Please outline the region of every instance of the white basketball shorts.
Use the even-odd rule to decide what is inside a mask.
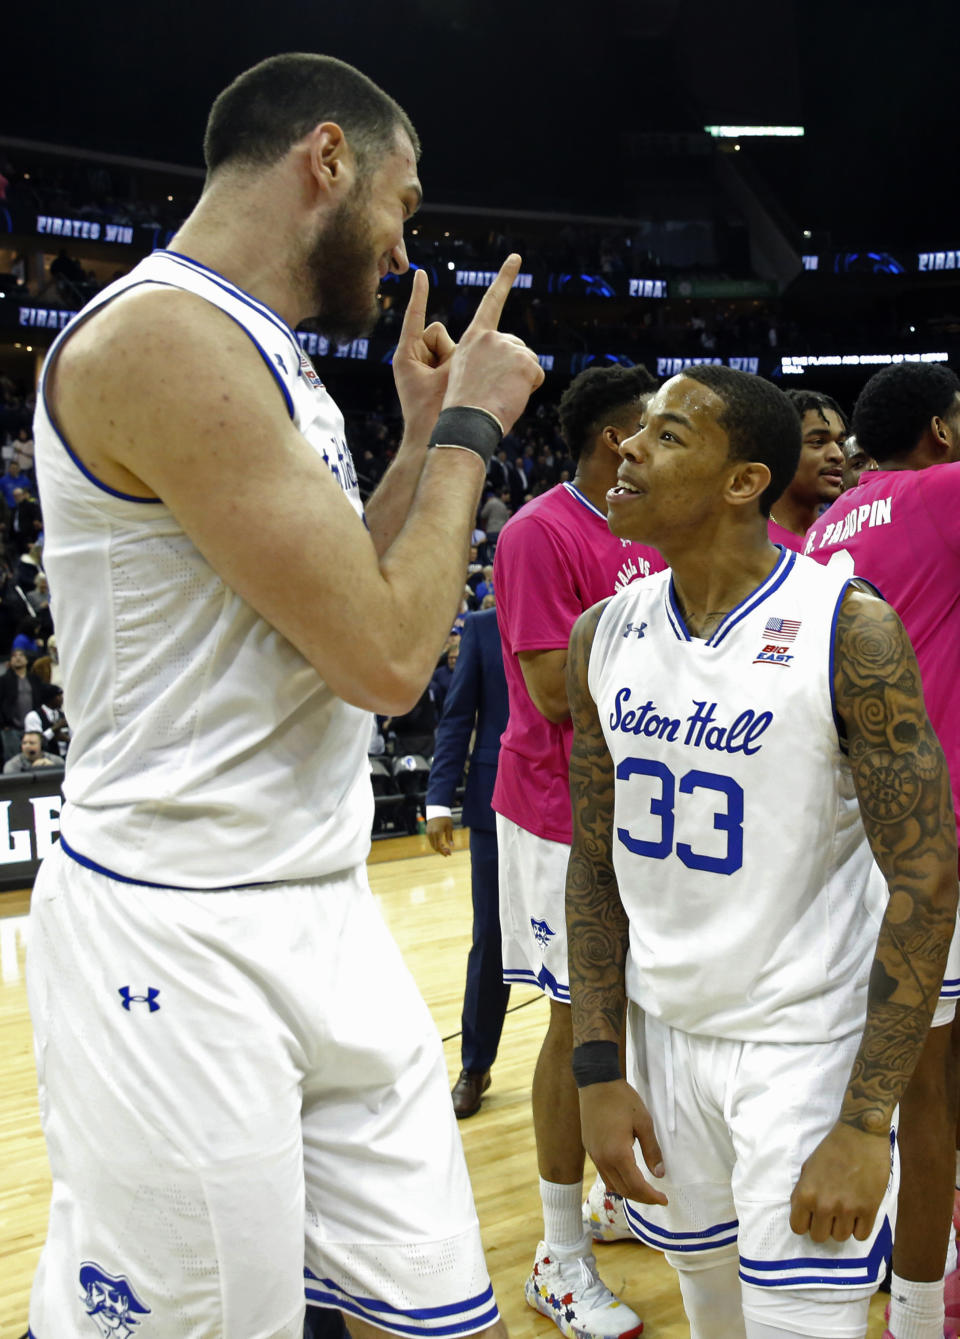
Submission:
[[[535,985],[551,998],[569,1004],[570,1000],[565,911],[565,884],[570,849],[567,845],[539,837],[497,813],[498,868],[503,974],[504,983]]]
[[[709,1265],[714,1251],[736,1249],[747,1312],[752,1289],[847,1289],[851,1296],[869,1296],[879,1285],[891,1249],[898,1179],[895,1139],[891,1130],[891,1174],[869,1240],[815,1243],[809,1235],[797,1236],[789,1226],[790,1198],[803,1164],[836,1121],[861,1034],[822,1044],[751,1043],[691,1035],[670,1028],[632,1004],[628,1005],[628,1076],[650,1111],[662,1151],[666,1176],[653,1182],[668,1196],[668,1206],[627,1203],[627,1219],[639,1239],[664,1251],[679,1269]]]
[[[303,884],[190,893],[123,883],[81,866],[57,847],[43,864],[33,895],[28,953],[28,992],[34,1027],[42,1119],[54,1181],[48,1235],[33,1286],[29,1326],[34,1339],[68,1339],[104,1322],[104,1333],[136,1333],[140,1339],[301,1338],[305,1301],[331,1306],[403,1336],[466,1336],[497,1319],[439,1037],[419,993],[377,911],[363,868]]]

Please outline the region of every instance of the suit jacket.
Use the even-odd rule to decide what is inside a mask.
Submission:
[[[465,623],[459,653],[440,722],[437,727],[433,763],[429,778],[426,803],[452,807],[456,788],[464,769],[472,731],[476,724],[476,736],[463,803],[463,825],[483,831],[495,831],[495,817],[491,804],[496,775],[501,736],[507,726],[508,700],[501,645],[495,608],[469,615]]]

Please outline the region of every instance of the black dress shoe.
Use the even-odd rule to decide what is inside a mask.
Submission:
[[[483,1093],[489,1088],[491,1081],[490,1071],[479,1073],[470,1073],[462,1069],[452,1091],[452,1102],[457,1119],[464,1119],[476,1113],[481,1105]]]

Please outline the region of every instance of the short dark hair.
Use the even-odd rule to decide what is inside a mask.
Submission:
[[[590,443],[591,437],[608,425],[612,416],[640,398],[653,393],[657,387],[656,381],[644,365],[631,366],[590,367],[577,375],[563,393],[559,406],[559,417],[562,436],[574,462],[578,462]]]
[[[853,432],[863,450],[877,461],[906,457],[915,447],[934,416],[946,416],[960,387],[960,381],[954,372],[944,364],[904,363],[887,366],[875,374],[864,384],[853,409]]]
[[[717,419],[718,425],[728,433],[730,459],[764,463],[770,471],[771,482],[758,499],[761,515],[769,516],[771,507],[787,488],[796,474],[802,443],[800,418],[788,395],[760,376],[718,365],[704,364],[685,368],[682,375],[707,386],[724,402],[725,408]]]
[[[267,58],[238,76],[213,102],[204,136],[204,157],[209,174],[224,165],[268,166],[278,161],[301,139],[324,120],[340,124],[360,162],[368,163],[392,148],[398,129],[407,133],[419,158],[419,139],[406,113],[394,100],[359,70],[337,58],[311,53],[287,53]]]
[[[849,430],[849,420],[848,416],[840,404],[832,397],[824,393],[807,389],[791,389],[784,392],[794,406],[802,420],[808,411],[816,411],[826,422],[824,410],[831,410],[837,414],[845,429]]]

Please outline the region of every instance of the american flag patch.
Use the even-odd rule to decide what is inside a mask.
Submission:
[[[764,636],[775,637],[784,642],[792,642],[796,636],[801,626],[801,621],[788,619],[770,618],[765,625]]]

